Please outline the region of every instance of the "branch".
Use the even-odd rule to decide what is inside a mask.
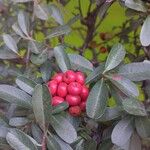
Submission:
[[[96,23],[99,12],[103,7],[104,10],[103,6],[105,5],[107,6],[103,13],[105,15],[108,9],[111,5],[114,2],[107,3],[104,1],[102,2],[96,6],[96,8],[90,12],[88,12],[86,17],[81,19],[81,23],[87,27],[87,33],[83,44],[81,48],[82,50],[81,52],[80,50],[80,55],[82,55],[84,50],[88,47],[89,43],[93,40],[94,36],[94,34],[96,30],[101,23],[101,21],[100,21],[98,25],[96,25]],[[103,20],[104,18],[104,17],[103,15],[101,20]],[[90,5],[89,7],[91,7]]]

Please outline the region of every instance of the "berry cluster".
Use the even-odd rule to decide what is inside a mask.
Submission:
[[[87,86],[85,84],[85,77],[83,73],[81,72],[75,72],[71,70],[69,70],[64,73],[58,73],[51,78],[53,79],[48,82],[48,87],[52,96],[52,106],[56,106],[65,101],[68,102],[69,106],[69,113],[73,116],[78,116],[82,113],[80,112],[84,112],[86,108],[86,101],[89,94],[89,90]]]

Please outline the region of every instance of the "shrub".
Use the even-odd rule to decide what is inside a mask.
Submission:
[[[2,36],[0,51],[1,67],[0,102],[0,149],[13,149],[17,150],[28,149],[34,150],[38,149],[47,150],[70,150],[74,149],[91,150],[111,150],[115,149],[136,150],[145,149],[144,144],[149,141],[150,133],[150,122],[149,115],[150,109],[149,105],[150,73],[150,55],[149,51],[150,39],[150,31],[149,2],[138,0],[127,0],[119,1],[121,6],[126,6],[126,15],[131,18],[126,20],[121,27],[114,28],[114,33],[104,32],[99,33],[99,29],[101,22],[105,19],[110,8],[117,1],[111,0],[92,0],[86,1],[88,6],[87,13],[83,12],[83,2],[78,0],[78,7],[73,8],[76,13],[73,18],[64,19],[63,10],[70,2],[66,0],[62,0],[54,2],[33,0],[7,0],[0,3],[0,11],[2,19],[2,23],[1,32],[4,32]],[[56,91],[55,85],[51,85],[51,80],[65,82],[59,89],[60,92]],[[85,95],[80,94],[84,85],[80,85],[85,83],[88,88]],[[53,75],[61,71],[62,79],[54,79]],[[85,53],[90,51],[92,55],[91,61],[87,59]],[[79,34],[78,38],[69,35],[77,30]],[[86,75],[86,79],[84,81],[84,75]],[[81,105],[81,101],[86,103]],[[98,55],[102,61],[99,61]],[[98,36],[99,40],[95,40]],[[77,42],[77,45],[72,44]],[[78,73],[78,80],[76,71]],[[66,72],[69,72],[69,76]]]

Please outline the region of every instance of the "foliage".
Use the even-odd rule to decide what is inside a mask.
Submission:
[[[110,7],[117,2],[113,0],[87,0],[87,12],[83,11],[83,3],[78,0],[77,7],[73,17],[65,19],[65,9],[70,2],[67,0],[52,1],[24,0],[0,1],[0,10],[3,27],[0,27],[2,34],[0,52],[0,71],[2,80],[0,86],[0,149],[12,149],[19,150],[23,149],[62,150],[89,150],[93,149],[106,150],[106,149],[115,150],[123,149],[128,150],[142,150],[144,143],[149,142],[150,134],[150,109],[149,105],[150,87],[150,60],[150,37],[149,39],[150,31],[149,27],[150,23],[149,1],[135,0],[123,0],[119,2],[122,7],[126,7],[126,14],[129,18],[122,26],[114,30],[114,35],[110,33],[99,33],[100,25],[109,12]],[[79,117],[73,117],[67,112],[68,103],[63,103],[55,107],[51,106],[51,95],[46,84],[55,72],[66,72],[68,69],[82,71],[87,75],[86,82],[90,88],[90,93],[87,100],[86,107],[86,112]],[[74,41],[69,42],[69,35],[77,31],[79,32],[76,45],[73,44]],[[107,46],[106,54],[107,58],[100,61],[98,57],[104,57],[100,49],[101,45]],[[85,52],[89,50],[93,56],[91,61],[84,57]],[[142,93],[144,96],[144,100],[140,98]],[[68,51],[73,51],[73,53],[68,53]],[[96,40],[98,36],[100,40]],[[113,100],[113,104],[109,103]]]

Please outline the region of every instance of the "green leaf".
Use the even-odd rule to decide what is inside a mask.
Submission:
[[[18,23],[14,23],[12,26],[12,29],[15,31],[17,35],[22,36],[20,37],[25,38],[25,36],[21,29],[18,25]]]
[[[125,10],[125,14],[126,16],[132,18],[130,17],[134,17],[134,16],[139,14],[139,12],[129,8]]]
[[[72,18],[68,21],[67,25],[71,26],[72,25],[80,19],[81,19],[81,16],[78,14]]]
[[[149,99],[150,97],[150,80],[146,80],[144,84],[145,84],[144,87],[144,89],[142,89],[146,92],[145,93],[148,97]]]
[[[111,138],[112,142],[113,143],[117,145],[118,146],[122,146],[126,144],[126,143],[130,138],[134,130],[132,124],[132,119],[130,118],[125,118],[121,120],[120,120],[114,128],[112,132]]]
[[[26,93],[23,91],[15,87],[8,85],[3,84],[1,85],[0,86],[0,98],[11,103],[14,103],[22,107],[29,108],[31,109],[32,108],[31,101],[31,96]]]
[[[51,60],[48,60],[43,64],[42,65],[40,68],[40,73],[41,71],[43,81],[45,82],[49,81],[52,75],[52,71],[53,71],[52,65],[50,61]]]
[[[75,150],[84,150],[84,140],[82,138],[79,142],[79,143],[76,144]]]
[[[52,114],[57,114],[67,109],[69,106],[67,102],[64,102],[62,103],[57,106],[53,107]]]
[[[42,131],[36,124],[32,123],[31,130],[33,138],[39,143],[42,143],[43,133]]]
[[[20,88],[26,92],[31,95],[33,93],[34,89],[34,87],[38,84],[36,83],[32,80],[27,78],[27,77],[22,76],[18,76],[16,80],[16,83],[19,87]]]
[[[135,84],[131,81],[129,79],[125,78],[124,77],[117,74],[113,74],[112,76],[107,76],[107,77],[112,83],[114,85],[119,89],[125,94],[129,96],[137,97],[139,94],[138,88],[137,88],[136,84]]]
[[[32,136],[27,135],[29,139],[33,142],[33,144],[39,147],[43,146],[36,141],[36,140],[31,137]]]
[[[23,126],[27,124],[28,122],[29,124],[29,120],[25,117],[14,117],[9,120],[9,125],[12,126],[16,127],[21,126]]]
[[[99,9],[99,14],[98,15],[100,20],[102,21],[105,16],[107,15],[107,11],[108,9],[111,5],[111,3],[104,3],[101,7],[100,11]]]
[[[29,18],[28,14],[22,11],[21,10],[18,14],[18,22],[19,26],[23,32],[23,33],[29,37]]]
[[[32,98],[33,111],[37,122],[39,124],[44,131],[45,129],[45,127],[49,124],[51,115],[52,108],[51,103],[51,97],[48,89],[46,85],[37,85],[34,90]]]
[[[71,32],[71,28],[67,25],[61,25],[63,26],[59,26],[54,28],[53,27],[50,33],[47,34],[49,35],[45,38],[47,39],[54,38],[52,37],[57,37],[62,35],[66,35],[70,33]]]
[[[96,150],[97,148],[97,142],[95,140],[91,139],[92,140],[87,140],[85,143],[85,150]]]
[[[98,150],[108,150],[112,148],[112,143],[110,139],[103,141],[102,142],[98,148]]]
[[[3,34],[3,38],[4,42],[8,48],[14,52],[14,53],[18,54],[18,48],[16,43],[14,39],[13,40],[13,36],[12,38],[9,34]]]
[[[0,149],[5,150],[10,150],[11,148],[8,144],[6,140],[7,139],[1,138],[0,139]]]
[[[118,106],[122,106],[122,102],[127,96],[121,91],[115,87],[113,86],[115,85],[109,84],[109,87],[111,91],[110,90],[111,94],[112,98],[113,98]]]
[[[8,123],[8,119],[4,116],[0,114],[0,128],[1,126],[8,127],[9,127]]]
[[[70,143],[71,143],[75,141],[77,137],[77,134],[75,129],[70,122],[61,115],[54,115],[53,117],[52,115],[51,121],[52,122],[50,122],[52,126],[60,138],[61,137],[65,142]]]
[[[104,122],[112,120],[117,118],[121,116],[121,109],[118,107],[107,107],[104,113],[97,121]]]
[[[147,9],[144,2],[141,0],[125,0],[125,4],[128,8],[133,9],[137,11],[147,12]]]
[[[140,138],[136,132],[134,132],[132,136],[130,141],[130,145],[129,149],[132,150],[142,150],[142,143]]]
[[[13,59],[18,58],[18,55],[9,49],[8,48],[7,46],[1,46],[0,49],[0,59]]]
[[[54,4],[51,4],[49,7],[52,13],[51,14],[51,15],[55,20],[57,22],[61,25],[65,24],[64,23],[64,20],[62,14],[62,13],[58,7]]]
[[[104,113],[106,109],[108,96],[108,90],[106,85],[105,84],[103,80],[99,81],[98,81],[91,90],[91,91],[88,97],[86,106],[87,114],[90,118],[93,118],[97,119],[101,117]]]
[[[32,63],[36,65],[40,65],[44,63],[44,61],[45,63],[48,58],[48,53],[47,49],[46,49],[41,52],[43,53],[37,54],[39,55],[33,54],[31,55],[30,59]]]
[[[128,150],[129,148],[130,142],[132,135],[129,140],[128,138],[128,141],[122,146],[117,147],[117,150],[119,149],[120,150]]]
[[[71,64],[71,68],[74,70],[78,70],[84,72],[89,72],[93,71],[93,65],[90,61],[83,57],[77,54],[68,54],[68,56],[70,60]]]
[[[16,3],[23,3],[33,1],[31,0],[10,0]]]
[[[129,98],[125,99],[122,103],[124,109],[127,113],[138,116],[146,116],[147,114],[144,106],[143,103],[136,99],[132,98]]]
[[[42,20],[48,20],[49,16],[49,11],[47,5],[41,4],[35,4],[34,7],[34,13],[36,16],[38,18]]]
[[[13,129],[9,132],[8,133],[6,137],[6,139],[9,144],[13,149],[18,150],[24,149],[25,150],[32,150],[30,149],[34,150],[38,150],[38,149],[31,140],[28,136],[28,135],[21,131],[22,130],[15,129]]]
[[[73,150],[70,145],[65,142],[58,137],[58,136],[55,135],[53,136],[55,139],[59,144],[61,148],[61,150]]]
[[[141,29],[140,36],[140,40],[142,45],[145,46],[149,46],[150,44],[150,37],[149,39],[150,35],[150,27],[149,29],[150,23],[150,16],[147,16],[146,20],[145,20],[143,25]]]
[[[92,71],[94,72],[92,72],[87,76],[86,80],[86,84],[92,83],[93,82],[101,78],[102,74],[104,70],[104,65],[106,64],[100,64],[100,66],[99,66]]]
[[[47,138],[47,144],[48,150],[62,150],[58,142],[56,141],[55,136],[54,138],[52,134],[48,136],[50,137]]]
[[[42,50],[43,46],[42,43],[37,42],[33,41],[29,41],[28,44],[28,50],[29,50],[35,54],[39,54]]]
[[[23,73],[23,72],[22,68],[17,67],[14,65],[8,65],[4,64],[3,66],[2,63],[0,68],[1,76],[7,78],[5,77],[12,76],[10,77],[15,77]]]
[[[69,113],[65,113],[63,114],[66,119],[73,125],[75,129],[79,129],[78,128],[81,123],[81,119],[78,117],[71,116]]]
[[[110,52],[106,61],[105,67],[105,71],[103,72],[106,72],[113,69],[119,65],[123,60],[125,56],[126,53],[124,48],[121,44],[117,44],[113,46]]]
[[[120,67],[118,73],[118,74],[123,76],[133,81],[140,81],[150,79],[150,69],[149,71],[150,65],[150,61],[143,61],[145,62],[140,62],[127,64],[123,66]]]
[[[145,118],[143,118],[139,117],[141,118],[136,118],[135,121],[135,125],[137,132],[141,138],[146,138],[150,137],[150,119],[143,117]]]
[[[2,126],[0,126],[0,139],[4,139],[3,138],[5,139],[7,134],[9,130],[9,128]]]
[[[63,72],[64,72],[71,68],[70,62],[68,56],[65,51],[63,46],[61,45],[60,45],[54,48],[54,54],[57,62],[59,66],[62,71]]]

